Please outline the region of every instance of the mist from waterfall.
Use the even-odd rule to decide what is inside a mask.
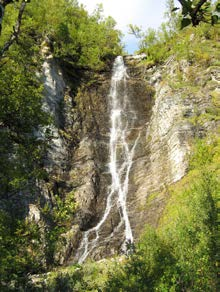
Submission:
[[[97,246],[100,235],[100,229],[106,221],[112,209],[116,207],[118,208],[120,216],[120,221],[118,225],[114,227],[113,231],[109,236],[109,240],[114,236],[114,232],[123,226],[124,226],[124,242],[122,248],[126,252],[126,243],[133,243],[133,237],[127,210],[127,199],[129,180],[129,175],[133,161],[134,151],[138,141],[139,137],[137,137],[133,144],[129,145],[127,141],[127,138],[132,128],[133,122],[137,118],[135,113],[132,109],[127,94],[127,81],[128,77],[122,56],[118,56],[114,62],[109,97],[110,121],[111,125],[109,147],[109,171],[111,175],[111,184],[108,192],[105,211],[101,219],[97,225],[84,233],[78,252],[78,262],[82,263],[96,246]]]

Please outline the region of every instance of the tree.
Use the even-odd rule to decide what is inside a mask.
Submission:
[[[129,31],[128,33],[133,35],[137,38],[141,39],[143,36],[143,32],[141,28],[136,25],[130,24],[129,25]]]
[[[200,22],[209,22],[213,25],[217,23],[219,19],[220,5],[220,3],[217,3],[213,13],[211,11],[211,1],[207,0],[178,0],[180,3],[182,7],[182,13],[183,17],[181,23],[181,28],[183,28],[191,24],[196,27]],[[180,9],[176,7],[172,10],[175,11]]]
[[[30,2],[30,0],[23,0],[20,5],[18,15],[17,20],[14,26],[13,27],[13,31],[9,39],[4,45],[0,52],[0,57],[7,51],[14,42],[18,40],[18,37],[20,33],[20,29],[22,18],[26,5],[26,3]],[[9,4],[13,3],[14,2],[18,2],[18,0],[12,1],[14,0],[0,0],[0,33],[1,35],[2,26],[2,22],[4,15],[5,7]]]
[[[5,8],[7,5],[12,3],[15,2],[14,0],[0,0],[0,32],[1,34],[2,26],[2,21],[4,16],[4,12]],[[17,3],[19,1],[17,0],[16,0]]]

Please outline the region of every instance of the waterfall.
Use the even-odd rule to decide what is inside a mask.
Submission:
[[[107,196],[106,208],[102,217],[98,224],[96,226],[85,232],[78,251],[79,263],[82,263],[93,249],[97,246],[100,235],[100,229],[107,219],[111,211],[116,205],[120,214],[120,222],[114,229],[109,237],[109,239],[114,235],[114,231],[124,225],[124,243],[122,249],[126,250],[126,242],[133,243],[133,237],[127,210],[127,198],[129,179],[129,174],[131,169],[133,156],[139,138],[138,136],[131,146],[127,141],[127,138],[137,117],[130,104],[127,93],[127,81],[128,77],[122,56],[118,56],[114,62],[109,97],[110,119],[111,125],[109,147],[109,171],[111,175],[111,184]],[[90,241],[89,237],[93,238]]]

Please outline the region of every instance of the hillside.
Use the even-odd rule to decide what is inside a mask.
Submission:
[[[220,41],[219,26],[202,23],[196,27],[189,27],[156,36],[151,44],[143,45],[149,35],[141,42],[140,55],[130,56],[123,54],[120,42],[120,32],[115,29],[115,21],[111,18],[104,19],[99,9],[91,16],[75,1],[32,1],[27,6],[22,19],[22,29],[18,39],[1,55],[0,90],[0,128],[1,154],[0,177],[0,259],[0,291],[218,291],[217,277],[219,236],[218,232],[219,160]],[[7,8],[3,21],[0,45],[4,46],[11,34],[11,28],[17,17],[20,2]]]

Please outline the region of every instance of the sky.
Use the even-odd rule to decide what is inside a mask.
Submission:
[[[166,0],[78,0],[78,2],[84,5],[86,9],[89,13],[93,12],[97,4],[102,3],[104,10],[104,15],[113,17],[117,23],[117,28],[121,30],[124,34],[123,42],[125,43],[125,49],[129,54],[133,54],[138,48],[138,40],[133,36],[128,33],[128,24],[137,25],[141,27],[145,30],[150,27],[153,28],[158,28],[164,20],[164,13],[166,9]]]

